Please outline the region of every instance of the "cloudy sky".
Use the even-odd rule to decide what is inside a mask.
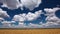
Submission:
[[[60,28],[60,0],[0,0],[0,28]]]

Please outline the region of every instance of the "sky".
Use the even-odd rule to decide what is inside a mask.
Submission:
[[[0,28],[60,28],[60,0],[0,0]]]

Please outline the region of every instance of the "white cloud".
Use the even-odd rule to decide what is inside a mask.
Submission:
[[[24,14],[15,15],[13,19],[15,21],[23,21],[28,20],[26,21],[31,21],[38,18],[38,16],[39,18],[42,13],[42,11],[40,10],[38,11],[37,11],[34,13],[29,12],[28,14],[22,13]]]
[[[28,28],[40,28],[42,26],[38,24],[29,23],[27,27]]]
[[[4,17],[5,18],[9,18],[10,16],[6,13],[8,12],[4,11],[0,8],[0,22],[5,21]]]
[[[8,12],[4,11],[0,8],[0,22],[2,23],[4,21],[6,23],[4,18],[9,18],[10,16],[6,13]],[[3,26],[4,25],[0,25],[2,28]],[[7,26],[10,24],[6,25]]]
[[[42,12],[40,9],[39,11],[37,11],[34,13],[29,12],[26,16],[27,20],[31,21],[32,20],[37,19],[39,17],[41,17],[39,16],[43,13]]]
[[[3,21],[2,24],[3,24],[2,27],[0,27],[1,28],[42,28],[42,26],[38,24],[29,23],[27,26],[25,23],[23,23],[19,22],[19,25],[15,25],[13,24],[11,25],[12,22],[10,21]],[[14,23],[16,23],[15,21]]]
[[[7,28],[12,27],[12,24],[17,22],[13,21],[5,21],[5,20],[1,22],[2,24],[2,26],[0,28]]]
[[[21,0],[21,2],[18,0],[0,0],[0,3],[3,3],[2,7],[7,7],[9,9],[16,9],[20,7],[21,7],[22,11],[23,10],[23,6],[24,6],[29,9],[32,10],[36,7],[38,7],[41,2],[41,0]]]
[[[26,20],[25,15],[26,14],[22,14],[18,15],[15,15],[13,18],[14,21],[25,21]]]
[[[15,15],[12,20],[14,21],[18,21],[19,25],[15,25],[17,26],[13,25],[14,27],[15,29],[15,27],[18,28],[31,28],[29,27],[33,28],[32,23],[30,26],[30,23],[27,27],[26,24],[24,22],[25,20],[30,21],[37,19],[39,17],[41,17],[39,16],[43,13],[42,10],[38,10],[40,11],[37,11],[34,13],[29,12],[28,14],[22,13],[24,14]],[[34,25],[34,28],[39,27],[38,23],[35,27]],[[12,28],[13,28],[13,27],[12,26]]]
[[[27,27],[25,23],[21,22],[20,21],[18,25],[13,24],[18,22],[14,21],[2,21],[1,23],[3,24],[0,28],[26,28]]]
[[[0,18],[0,22],[4,21],[5,19],[1,17]]]
[[[54,9],[50,8],[46,8],[44,9],[46,12],[46,16],[55,15],[55,12],[58,10],[60,10],[60,8],[52,8]]]
[[[1,0],[0,2],[3,3],[2,7],[7,7],[9,9],[15,9],[19,8],[20,2],[17,0]]]
[[[23,5],[24,6],[27,8],[30,8],[28,9],[32,10],[37,7],[38,7],[41,2],[41,0],[21,0],[21,2]]]
[[[15,21],[3,21],[0,23],[5,23],[10,24],[11,23],[15,23]]]
[[[23,23],[19,22],[19,25],[13,27],[20,28],[26,28],[27,27],[25,23]]]
[[[60,25],[60,20],[57,16],[56,18],[55,12],[58,10],[60,10],[60,8],[52,8],[54,9],[48,8],[43,9],[47,12],[46,13],[45,15],[48,17],[46,19],[47,23],[46,24],[42,24],[47,27],[51,26],[51,27],[55,25],[59,25]],[[59,26],[57,26],[57,27],[58,27]]]
[[[0,7],[0,17],[9,17],[9,16],[6,11],[3,11]]]

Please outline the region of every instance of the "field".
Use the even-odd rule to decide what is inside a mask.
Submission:
[[[60,34],[60,29],[0,29],[0,34]]]

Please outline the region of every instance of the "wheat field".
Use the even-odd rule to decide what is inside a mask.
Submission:
[[[0,34],[60,34],[60,29],[0,29]]]

